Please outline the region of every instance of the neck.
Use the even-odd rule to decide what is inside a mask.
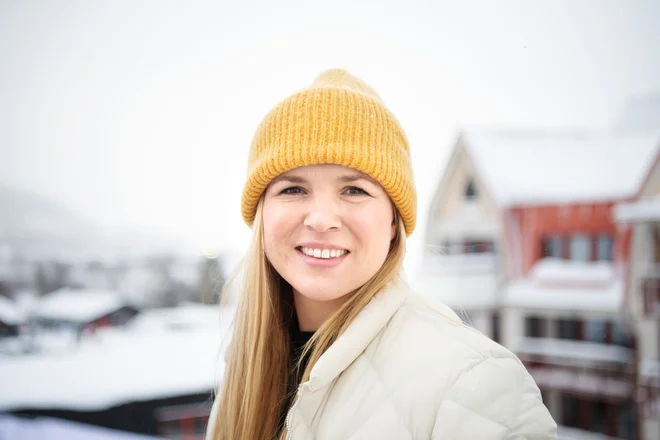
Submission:
[[[327,319],[339,309],[350,296],[349,294],[329,301],[316,301],[308,298],[294,289],[293,294],[295,307],[300,331],[307,332],[317,331],[323,325]]]

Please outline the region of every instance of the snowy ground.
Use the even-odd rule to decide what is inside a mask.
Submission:
[[[68,421],[59,419],[47,418],[26,419],[0,414],[0,439],[5,440],[158,440],[156,437],[134,434]]]
[[[50,408],[84,410],[99,410],[130,401],[142,400],[208,391],[216,387],[224,366],[222,348],[228,342],[225,337],[233,315],[233,310],[220,311],[217,306],[188,305],[175,308],[146,311],[125,329],[108,329],[86,338],[74,349],[46,354],[0,357],[0,411],[22,408]]]

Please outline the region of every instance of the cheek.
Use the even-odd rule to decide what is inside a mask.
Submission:
[[[372,209],[354,216],[352,219],[357,238],[365,248],[374,256],[383,254],[386,255],[389,250],[390,244],[392,237],[392,214],[389,205],[385,207],[378,207],[378,209]]]
[[[267,258],[272,259],[274,250],[276,249],[277,233],[279,220],[278,222],[277,210],[266,201],[263,208],[263,245]]]
[[[269,259],[275,258],[277,254],[284,251],[283,246],[286,241],[286,238],[291,232],[294,227],[292,216],[276,204],[271,204],[265,203],[263,211],[264,243],[264,249]]]

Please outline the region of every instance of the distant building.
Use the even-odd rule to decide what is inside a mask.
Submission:
[[[0,297],[0,338],[16,337],[19,336],[21,327],[24,322],[24,317],[19,308],[14,301],[1,295]]]
[[[517,131],[467,131],[460,134],[430,209],[427,228],[424,271],[416,287],[427,296],[450,304],[472,325],[517,353],[541,388],[544,400],[559,425],[577,435],[587,435],[587,431],[623,439],[660,438],[640,431],[637,400],[637,331],[626,311],[625,294],[631,259],[631,232],[617,225],[612,211],[617,204],[635,199],[660,149],[660,132],[590,135],[578,133],[540,133]]]
[[[94,333],[98,328],[123,326],[138,313],[138,309],[130,303],[117,292],[106,290],[91,290],[85,289],[77,290],[64,288],[44,296],[37,305],[34,314],[37,324],[42,329],[48,330],[69,331],[79,336],[85,333]]]
[[[637,357],[638,361],[637,368],[638,380],[637,397],[644,438],[652,439],[660,438],[660,161],[656,160],[635,198],[616,206],[615,213],[622,234],[630,238],[631,254],[627,274],[625,298],[627,311],[634,325],[638,343]]]
[[[73,350],[51,355],[16,357],[10,362],[0,362],[0,377],[11,377],[12,381],[4,381],[0,395],[0,413],[23,417],[49,417],[164,438],[203,440],[210,413],[214,390],[222,376],[222,335],[226,334],[233,318],[233,310],[221,310],[215,305],[186,304],[177,307],[145,310],[121,330],[111,328],[99,333],[98,337],[85,339]]]

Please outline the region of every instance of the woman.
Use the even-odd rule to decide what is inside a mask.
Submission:
[[[243,266],[243,283],[222,386],[213,408],[206,438],[217,440],[288,439],[556,439],[556,426],[542,403],[538,388],[517,358],[510,352],[464,324],[449,307],[433,310],[410,291],[401,277],[406,238],[414,231],[416,220],[416,198],[408,145],[404,132],[373,89],[346,72],[335,69],[321,74],[312,86],[284,100],[269,113],[258,128],[250,150],[248,175],[242,198],[242,218],[252,227],[253,238]]]

